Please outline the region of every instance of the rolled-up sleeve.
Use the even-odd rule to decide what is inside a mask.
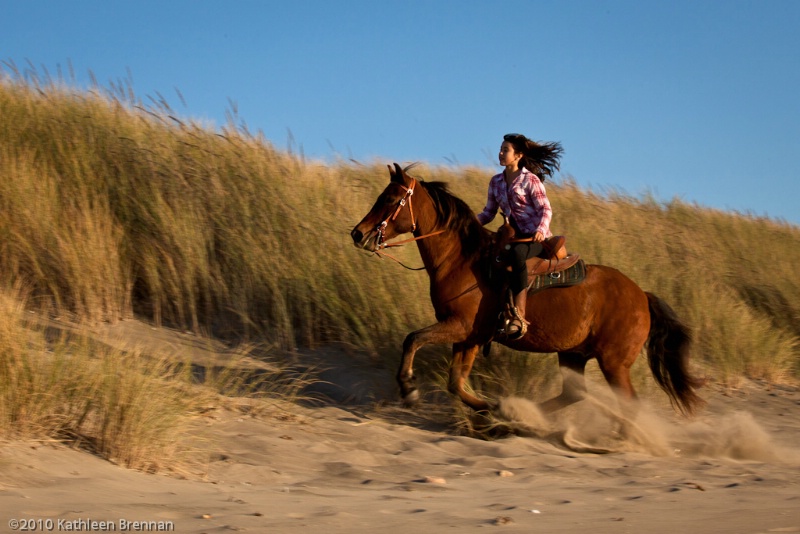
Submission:
[[[487,197],[487,202],[482,212],[476,215],[481,225],[485,225],[492,221],[496,214],[498,207],[497,199],[496,198],[492,181],[490,181]]]
[[[544,184],[538,179],[531,180],[531,196],[535,201],[533,207],[539,220],[539,223],[536,229],[537,232],[541,232],[545,237],[549,237],[550,231],[549,229],[553,214],[551,206],[545,190]]]

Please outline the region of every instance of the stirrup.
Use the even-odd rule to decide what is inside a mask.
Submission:
[[[505,331],[507,339],[513,341],[518,340],[524,337],[527,331],[527,324],[523,321],[519,322],[516,318],[511,321],[508,324]]]
[[[508,340],[518,340],[525,336],[527,329],[529,323],[525,320],[519,312],[518,308],[514,306],[511,311],[513,317],[505,323],[505,333]]]

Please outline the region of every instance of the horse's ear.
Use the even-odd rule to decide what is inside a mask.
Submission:
[[[405,173],[402,167],[398,163],[394,163],[395,170],[391,173],[393,182],[396,182],[402,185],[405,185]]]

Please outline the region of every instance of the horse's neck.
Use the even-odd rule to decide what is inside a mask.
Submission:
[[[454,236],[452,231],[448,230],[444,233],[417,241],[420,255],[428,273],[432,277],[447,276],[461,255],[461,245],[457,236]],[[424,231],[421,235],[426,235]]]
[[[419,252],[424,265],[433,283],[446,280],[452,282],[452,278],[456,276],[461,277],[463,271],[470,272],[471,262],[464,255],[461,237],[455,230],[446,229],[443,233],[424,238],[417,241]],[[419,235],[423,236],[441,230],[424,223],[420,225]]]
[[[460,299],[466,296],[475,297],[474,289],[485,288],[480,269],[476,269],[474,263],[478,259],[472,260],[464,257],[460,237],[451,229],[442,234],[418,241],[419,251],[429,276],[430,296],[434,309],[438,318],[448,316],[454,313],[463,313],[455,311],[466,302]]]

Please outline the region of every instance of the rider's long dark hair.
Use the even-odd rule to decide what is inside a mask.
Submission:
[[[525,136],[521,134],[508,134],[504,136],[504,141],[511,143],[515,151],[524,154],[519,164],[538,176],[543,183],[544,181],[560,168],[560,158],[563,152],[561,144],[557,142],[540,143],[529,139]]]

